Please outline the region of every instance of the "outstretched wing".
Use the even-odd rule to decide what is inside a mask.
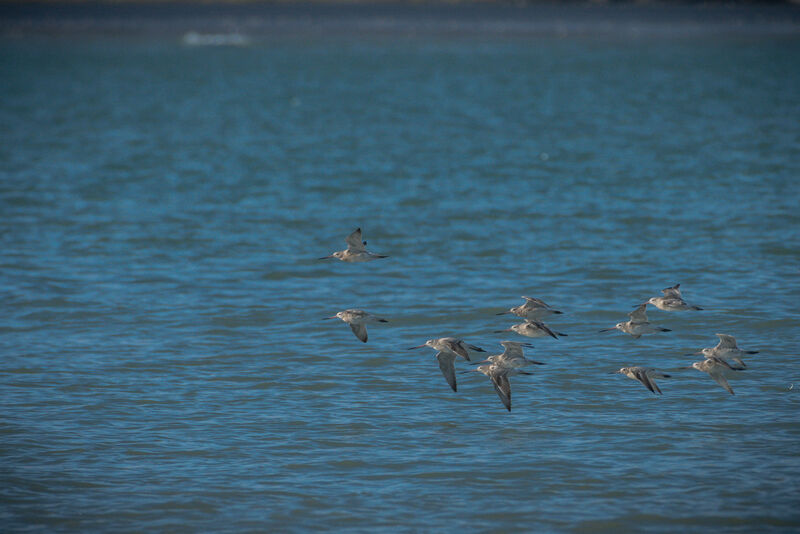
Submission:
[[[714,381],[728,391],[732,395],[734,395],[734,392],[724,375],[720,366],[714,365],[708,372],[708,373]]]
[[[638,367],[633,369],[633,373],[637,380],[647,387],[651,392],[656,393],[656,389],[654,389],[654,385],[649,378],[645,369]]]
[[[554,332],[548,327],[543,323],[539,321],[535,321],[528,319],[527,321],[543,332],[552,337],[557,339],[558,337],[555,332]]]
[[[366,250],[364,242],[362,240],[362,236],[361,229],[357,228],[354,232],[347,236],[346,241],[348,250],[352,252],[365,252]]]
[[[454,366],[455,357],[452,353],[441,351],[436,354],[437,361],[438,360],[440,369],[446,380],[455,393],[457,390],[456,378],[455,371],[455,364]]]
[[[366,343],[368,338],[367,333],[366,325],[362,324],[354,324],[350,323],[351,329],[358,339],[365,343]]]
[[[508,411],[511,411],[511,391],[507,373],[498,373],[491,376],[494,389],[501,401]]]
[[[470,361],[469,354],[463,342],[463,341],[455,339],[445,339],[444,343],[447,349],[460,356],[464,358],[465,360]]]
[[[522,296],[521,298],[525,299],[527,301],[526,304],[530,304],[536,307],[550,308],[548,307],[550,306],[540,299],[533,297]]]
[[[679,288],[680,284],[679,283],[674,286],[663,289],[662,292],[666,297],[681,298],[683,297]]]
[[[628,314],[632,322],[637,323],[644,323],[649,322],[646,313],[646,309],[647,303],[643,303],[637,307],[634,311]]]
[[[714,349],[733,349],[737,348],[737,344],[736,339],[732,336],[724,334],[715,334],[720,340],[718,344]]]

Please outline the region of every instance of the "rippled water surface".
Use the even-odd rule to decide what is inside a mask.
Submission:
[[[185,46],[179,38],[105,38],[8,37],[0,45],[0,297],[0,520],[10,531],[246,531],[440,531],[721,532],[795,531],[800,525],[800,389],[798,315],[800,243],[800,42],[794,38],[583,39],[470,37],[257,39],[243,47]],[[538,296],[564,312],[548,323],[568,337],[536,340],[529,356],[546,363],[532,376],[512,377],[513,411],[508,414],[482,374],[458,374],[458,394],[448,389],[431,350],[404,350],[434,337],[455,335],[495,353],[513,320],[495,314],[522,302],[519,295]],[[698,360],[685,354],[715,344],[717,332],[736,336],[742,348],[760,350],[731,381],[734,397],[698,371],[677,369]],[[699,312],[648,311],[652,322],[673,331],[637,338],[599,330],[624,320],[633,307],[675,282]],[[344,247],[344,236],[360,225],[371,250],[391,257],[363,265],[316,259]],[[370,341],[362,345],[343,322],[320,320],[345,308],[364,308],[391,321],[369,327]],[[670,371],[659,397],[613,370],[641,364]]]

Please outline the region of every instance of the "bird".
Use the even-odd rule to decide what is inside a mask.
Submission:
[[[528,319],[521,323],[513,325],[509,329],[493,331],[499,333],[511,331],[515,332],[520,335],[533,338],[544,337],[549,336],[558,339],[558,336],[566,336],[566,334],[555,332],[543,323],[535,320]]]
[[[637,380],[654,393],[663,394],[655,381],[655,378],[667,378],[671,376],[652,369],[638,366],[632,367],[624,367],[618,370],[615,374],[622,374],[632,379]]]
[[[738,364],[740,370],[745,369],[746,365],[741,358],[746,354],[756,354],[760,352],[756,350],[749,350],[745,351],[738,348],[736,340],[733,336],[724,334],[715,334],[720,340],[718,344],[712,348],[705,348],[695,353],[704,355],[706,358],[713,357],[717,357],[724,360],[730,359]]]
[[[668,311],[701,310],[703,309],[698,306],[691,306],[684,301],[680,289],[679,290],[680,284],[679,283],[674,286],[662,289],[663,297],[654,297],[649,299],[648,303],[661,310]]]
[[[526,319],[534,320],[538,320],[550,314],[562,314],[563,312],[553,309],[546,303],[540,299],[532,297],[522,296],[526,301],[523,305],[516,306],[509,309],[509,311],[497,313],[497,315],[502,315],[510,313]]]
[[[490,363],[502,367],[514,369],[518,369],[532,364],[539,365],[544,365],[544,363],[528,359],[524,355],[524,351],[523,347],[534,348],[532,344],[512,341],[503,341],[499,343],[505,348],[504,353],[490,356],[483,363]]]
[[[471,361],[469,355],[469,350],[480,352],[486,352],[482,348],[472,345],[466,343],[462,340],[451,337],[445,337],[427,340],[424,344],[407,349],[412,350],[424,347],[430,347],[437,351],[436,356],[441,370],[448,384],[454,392],[457,392],[457,386],[455,372],[455,360],[457,356],[463,358],[467,361]]]
[[[734,391],[728,382],[724,374],[726,369],[739,371],[744,369],[731,367],[725,360],[713,356],[701,362],[696,362],[690,367],[706,373],[718,384],[728,391],[732,395],[734,395]]]
[[[361,262],[370,261],[376,259],[389,257],[386,255],[381,255],[366,251],[366,241],[362,241],[362,233],[360,228],[358,228],[345,238],[348,248],[342,251],[333,252],[331,255],[319,258],[321,260],[331,258],[336,258],[342,261],[349,262]]]
[[[389,321],[360,309],[349,309],[339,312],[332,316],[323,319],[331,319],[338,318],[348,324],[357,338],[366,344],[368,338],[367,333],[366,324],[379,322],[385,323]]]
[[[655,326],[649,323],[646,313],[646,309],[647,303],[643,303],[637,307],[634,311],[628,314],[631,320],[623,323],[618,323],[612,328],[606,328],[599,331],[603,332],[617,329],[632,336],[637,340],[641,335],[658,332],[668,332],[672,330]]]

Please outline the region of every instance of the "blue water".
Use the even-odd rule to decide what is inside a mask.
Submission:
[[[345,531],[790,532],[800,528],[800,374],[798,370],[800,273],[800,41],[793,37],[583,38],[471,36],[263,38],[242,47],[190,47],[178,35],[143,38],[11,36],[0,42],[0,480],[0,519],[6,531]],[[525,338],[492,333],[513,323],[497,313],[522,302],[519,295],[538,296],[565,313],[547,322],[568,338],[535,340],[529,356],[546,363],[532,376],[512,377],[513,412],[507,413],[482,374],[458,374],[459,393],[449,390],[430,350],[406,351],[432,337],[459,336],[496,354],[501,340]],[[698,360],[684,354],[715,345],[717,332],[735,335],[744,349],[760,350],[732,380],[733,397],[700,372],[676,369]],[[673,331],[634,339],[618,332],[597,332],[622,320],[639,303],[680,281],[685,299],[705,311],[674,313],[650,310],[650,320]],[[359,225],[372,250],[392,257],[363,265],[315,259],[344,248],[344,237]],[[384,316],[391,322],[369,326],[369,343],[361,344],[343,322],[320,319],[353,306]],[[659,397],[613,370],[641,364],[670,371]]]

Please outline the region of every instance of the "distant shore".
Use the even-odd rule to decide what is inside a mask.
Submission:
[[[112,2],[0,2],[0,35],[37,34],[155,34],[189,32],[238,32],[254,36],[294,33],[415,35],[420,34],[474,34],[520,36],[634,36],[643,34],[672,36],[735,35],[773,35],[800,36],[800,5],[787,3],[692,4],[587,3],[427,2],[355,2],[343,3],[321,2],[193,2],[189,1],[147,2],[118,1]]]

